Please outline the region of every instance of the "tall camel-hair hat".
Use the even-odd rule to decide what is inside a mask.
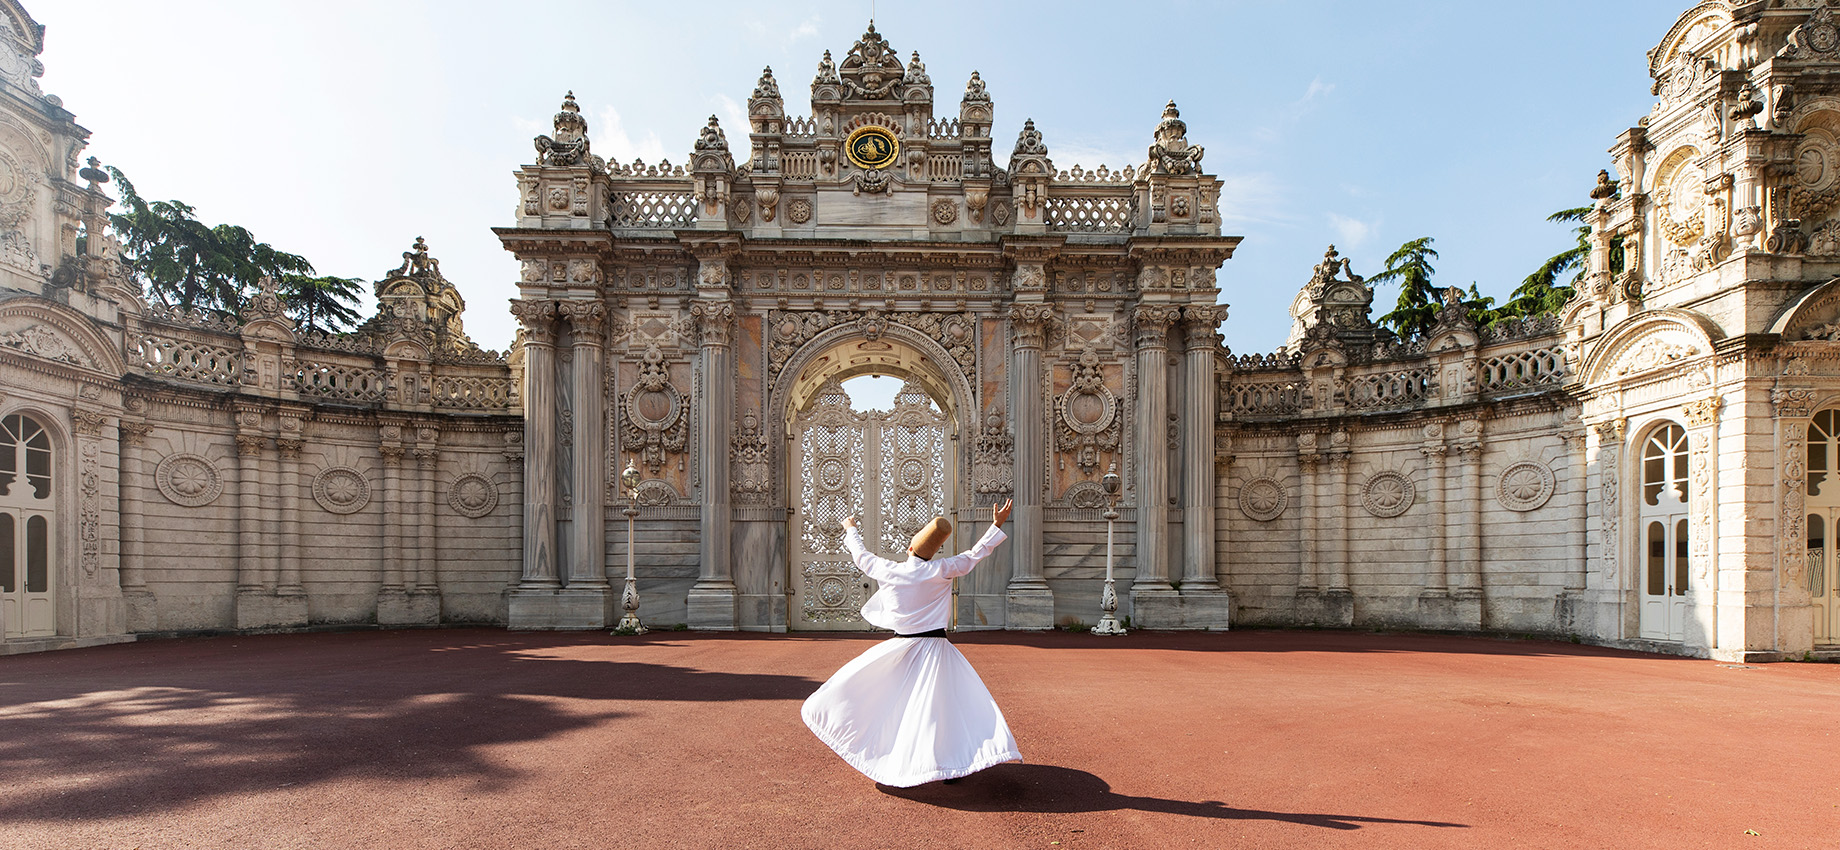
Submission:
[[[952,524],[944,517],[935,517],[913,537],[909,550],[923,560],[930,560],[952,535]]]

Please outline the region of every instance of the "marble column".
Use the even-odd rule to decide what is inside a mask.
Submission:
[[[554,343],[557,307],[552,301],[512,300],[510,309],[524,327],[525,372],[523,386],[525,433],[525,483],[522,587],[537,589],[559,586],[555,549],[556,519],[555,515],[556,483],[557,395]]]
[[[384,540],[383,547],[380,589],[381,593],[400,593],[406,590],[403,574],[403,553],[399,518],[403,499],[401,480],[402,461],[405,453],[401,446],[393,443],[385,443],[379,446],[382,485],[379,501],[381,510]]]
[[[1461,462],[1461,499],[1452,503],[1463,507],[1458,513],[1461,547],[1456,566],[1454,601],[1458,627],[1474,629],[1483,626],[1483,594],[1482,571],[1483,543],[1481,522],[1483,505],[1482,476],[1482,422],[1478,420],[1465,420],[1459,424],[1461,442],[1456,446]]]
[[[146,582],[144,506],[142,495],[147,482],[145,467],[145,439],[152,429],[147,423],[130,421],[124,418],[119,424],[121,470],[118,479],[118,500],[120,515],[120,582],[126,606],[128,632],[157,630],[157,610],[152,593]]]
[[[1330,558],[1331,566],[1327,590],[1332,593],[1349,593],[1350,552],[1349,523],[1350,512],[1356,509],[1356,500],[1349,473],[1352,452],[1343,449],[1330,452],[1328,456],[1330,475],[1329,487],[1332,493],[1329,503],[1332,507],[1333,515],[1329,537],[1334,550]]]
[[[1300,595],[1316,594],[1322,585],[1319,576],[1320,556],[1319,531],[1317,527],[1318,477],[1321,457],[1311,444],[1298,455],[1299,476],[1298,497],[1299,569],[1297,590]]]
[[[735,320],[734,304],[726,300],[698,300],[689,308],[700,339],[700,363],[703,382],[698,400],[700,433],[698,456],[702,492],[699,578],[690,590],[687,601],[689,625],[699,629],[735,630],[738,626],[738,599],[732,571],[731,536],[732,515],[730,461],[735,391],[731,341]]]
[[[265,575],[269,565],[263,555],[261,494],[263,489],[260,472],[266,437],[253,433],[238,433],[235,437],[238,470],[237,479],[236,544],[237,586],[235,625],[240,629],[271,627],[269,588]],[[239,411],[239,419],[248,414]],[[259,423],[260,414],[254,414]]]
[[[1138,503],[1137,562],[1133,590],[1169,586],[1168,508],[1169,504],[1168,433],[1169,403],[1167,335],[1170,327],[1178,317],[1178,307],[1148,305],[1138,307],[1133,314],[1136,353],[1135,458]]]
[[[606,312],[603,302],[597,301],[559,301],[560,313],[568,320],[571,358],[571,397],[573,401],[573,429],[570,530],[570,560],[564,571],[564,582],[572,589],[606,588],[608,584],[606,565],[606,463],[604,447],[606,438],[602,330]]]
[[[418,593],[439,593],[436,563],[438,548],[433,509],[436,488],[435,477],[438,464],[438,450],[423,446],[414,450],[417,470],[414,508],[412,514],[415,518],[417,543],[414,590]]]
[[[1446,541],[1443,531],[1446,526],[1446,498],[1444,488],[1448,450],[1445,445],[1424,445],[1420,450],[1426,462],[1425,508],[1428,516],[1426,524],[1431,533],[1426,535],[1428,550],[1425,560],[1425,571],[1422,594],[1426,596],[1447,596],[1449,587]]]
[[[1058,320],[1052,306],[1038,301],[1013,304],[1009,316],[1013,335],[1008,374],[1013,405],[1012,420],[1015,424],[1014,511],[1012,522],[1012,573],[1006,592],[1007,626],[1012,629],[1045,629],[1053,627],[1053,595],[1044,578],[1043,494],[1046,487],[1046,436],[1047,422],[1042,389],[1042,354],[1047,335]]]
[[[297,439],[277,439],[277,447],[281,465],[281,490],[279,502],[280,514],[277,545],[279,549],[279,569],[278,594],[304,597],[305,591],[302,582],[300,566],[300,457],[304,441]]]
[[[1216,377],[1215,357],[1218,347],[1217,327],[1224,311],[1213,307],[1188,307],[1184,312],[1186,342],[1182,418],[1185,427],[1182,442],[1184,546],[1183,593],[1219,587],[1216,569],[1215,462]]]

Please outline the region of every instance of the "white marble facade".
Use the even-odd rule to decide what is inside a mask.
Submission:
[[[0,0],[7,24],[0,54],[0,436],[0,543],[0,647],[13,651],[177,632],[457,623],[579,630],[612,626],[627,553],[623,508],[638,509],[636,561],[647,623],[774,631],[850,627],[851,586],[825,570],[840,510],[864,500],[893,540],[922,508],[952,513],[968,542],[993,499],[1016,498],[1012,542],[959,588],[958,627],[1036,629],[1098,620],[1108,469],[1120,474],[1120,614],[1147,628],[1313,625],[1531,633],[1732,659],[1799,658],[1840,641],[1840,577],[1829,538],[1840,515],[1840,416],[1840,130],[1840,30],[1825,2],[1699,3],[1650,55],[1659,102],[1612,150],[1616,171],[1595,189],[1594,252],[1586,284],[1562,315],[1482,330],[1451,309],[1425,339],[1399,343],[1371,324],[1373,289],[1331,250],[1297,295],[1292,341],[1277,354],[1232,356],[1216,331],[1225,311],[1215,274],[1240,241],[1220,232],[1218,182],[1172,102],[1148,123],[1144,162],[1093,171],[1055,166],[1049,129],[1026,124],[1007,152],[993,139],[994,100],[973,72],[954,112],[937,113],[930,71],[871,29],[836,61],[827,52],[810,84],[809,115],[792,114],[770,68],[748,98],[749,127],[704,126],[684,164],[609,163],[594,154],[573,94],[518,175],[517,221],[495,233],[523,266],[510,307],[524,328],[508,357],[477,349],[464,335],[461,299],[420,240],[377,284],[382,311],[352,336],[303,334],[263,295],[235,322],[147,305],[99,237],[108,186],[78,163],[87,133],[34,85],[41,30],[13,0]],[[838,381],[869,372],[904,379],[906,407],[879,418],[822,409]],[[618,483],[628,463],[641,473],[634,492]]]

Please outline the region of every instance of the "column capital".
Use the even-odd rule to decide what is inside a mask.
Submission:
[[[304,445],[304,440],[283,438],[279,438],[275,441],[281,458],[289,460],[298,460]]]
[[[1183,309],[1183,322],[1186,335],[1186,345],[1189,350],[1212,349],[1219,343],[1218,324],[1226,318],[1228,308],[1224,305],[1193,305]]]
[[[558,313],[557,303],[549,300],[536,300],[510,299],[510,311],[527,332],[526,344],[550,345],[550,335],[554,329]]]
[[[1061,321],[1054,307],[1046,303],[1024,302],[1011,305],[1008,316],[1014,333],[1016,346],[1038,349],[1045,346],[1047,336],[1058,327]]]
[[[383,445],[379,447],[379,453],[384,463],[392,466],[400,463],[405,455],[405,449],[398,445]]]
[[[1137,348],[1167,348],[1168,330],[1180,319],[1180,308],[1172,305],[1140,305],[1133,310],[1131,318]]]
[[[261,435],[239,434],[234,437],[237,447],[237,455],[251,457],[260,456],[266,447],[267,438]]]
[[[734,303],[726,300],[698,300],[691,303],[689,310],[692,328],[696,333],[701,345],[725,347],[729,344],[736,317]]]
[[[153,426],[143,422],[123,420],[119,423],[118,428],[124,442],[128,445],[137,447],[145,445],[145,438],[153,431]]]
[[[1772,391],[1772,400],[1775,418],[1804,418],[1811,415],[1815,394],[1814,389],[1794,388],[1779,388]]]
[[[1718,415],[1724,404],[1723,396],[1714,395],[1708,397],[1688,402],[1681,406],[1688,425],[1695,428],[1702,428],[1713,424],[1718,420]]]
[[[570,341],[572,345],[599,345],[601,341],[600,333],[606,317],[606,307],[600,300],[564,300],[556,302],[557,312],[560,318],[566,321],[572,331]]]
[[[438,451],[433,449],[423,448],[417,448],[412,451],[412,455],[416,460],[419,467],[423,469],[434,469],[438,460]]]

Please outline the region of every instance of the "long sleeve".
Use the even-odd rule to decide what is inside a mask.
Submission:
[[[943,577],[954,578],[967,574],[980,562],[994,552],[995,548],[1007,539],[1007,534],[993,524],[971,548],[960,554],[940,561],[940,573]]]
[[[867,551],[859,528],[853,527],[845,530],[844,543],[851,555],[855,567],[865,575],[879,582],[886,581],[897,564]]]

